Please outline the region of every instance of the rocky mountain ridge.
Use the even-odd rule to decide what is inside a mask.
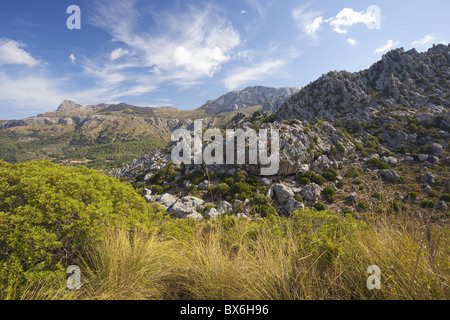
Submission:
[[[253,87],[248,87],[240,91],[232,91],[214,100],[210,100],[203,105],[201,109],[205,110],[207,114],[218,114],[228,112],[232,112],[241,111],[249,107],[258,105],[262,106],[262,111],[276,111],[286,100],[299,91],[299,88],[282,87],[284,88],[272,88],[260,86]]]
[[[449,46],[440,44],[423,53],[418,53],[415,49],[405,52],[403,48],[393,50],[384,55],[381,60],[366,70],[354,73],[344,71],[338,72],[334,71],[324,75],[304,88],[288,100],[277,113],[278,119],[283,120],[300,118],[308,121],[327,118],[332,121],[337,120],[341,122],[350,121],[356,116],[364,122],[373,119],[379,111],[386,109],[402,107],[412,113],[427,107],[431,113],[447,113],[450,106],[450,92],[449,88],[450,60]]]

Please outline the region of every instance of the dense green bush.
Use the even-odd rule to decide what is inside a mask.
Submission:
[[[448,193],[444,193],[440,198],[440,200],[447,202],[450,202],[450,194]]]
[[[382,169],[388,169],[390,168],[388,164],[384,162],[379,159],[375,158],[372,158],[366,163],[370,166],[377,167],[375,168]]]
[[[156,185],[152,187],[152,192],[157,195],[163,194],[171,189],[171,185],[167,185],[163,187],[164,186]]]
[[[365,203],[361,202],[359,202],[357,206],[359,208],[363,211],[365,211],[369,208],[368,207]]]
[[[419,196],[420,195],[416,192],[409,192],[405,198],[405,201],[412,201],[416,200]]]
[[[120,181],[84,167],[62,167],[47,161],[32,162],[21,164],[10,164],[0,160],[0,296],[8,297],[16,290],[20,290],[26,281],[45,278],[55,275],[65,275],[65,270],[69,265],[76,264],[77,254],[81,251],[89,248],[101,238],[106,226],[149,227],[157,213],[163,213],[159,207],[149,205],[131,186]]]
[[[423,208],[434,208],[434,204],[435,205],[433,201],[429,200],[425,200],[421,202],[420,206]]]
[[[211,185],[209,189],[212,194],[214,198],[219,197],[223,198],[225,196],[229,193],[230,189],[229,185],[225,183],[221,183],[218,185]],[[217,200],[216,198],[215,200]]]
[[[263,217],[267,217],[272,214],[275,214],[276,212],[275,208],[271,206],[272,202],[272,200],[268,197],[262,194],[256,193],[254,193],[252,197],[250,199],[250,203],[251,209],[255,214],[259,214]]]
[[[306,185],[310,184],[311,183],[310,179],[306,177],[304,177],[300,178],[300,180],[301,184]]]
[[[176,167],[174,163],[170,162],[166,167],[158,171],[151,177],[150,182],[154,184],[158,182],[158,181],[162,181],[173,182],[178,173],[175,169]]]
[[[322,175],[323,177],[329,181],[335,181],[337,179],[338,175],[338,174],[337,170],[330,168],[326,168],[328,169],[325,169]]]
[[[374,192],[371,196],[376,199],[381,200],[385,197],[382,196],[384,195],[379,192]]]
[[[185,178],[191,181],[193,183],[191,184],[197,185],[206,180],[207,180],[207,176],[201,171],[198,170],[186,176]]]
[[[304,173],[300,173],[299,172],[298,177],[303,184],[309,180],[310,182],[315,183],[319,185],[323,185],[327,180],[323,177],[314,173],[315,172],[308,172]],[[303,178],[307,178],[308,180],[307,180]]]
[[[328,202],[333,203],[334,201],[334,196],[336,192],[334,188],[330,186],[326,186],[323,192],[323,194],[327,200]]]
[[[250,185],[244,182],[237,182],[232,186],[230,191],[231,191],[232,194],[237,194],[242,201],[243,201],[246,199],[251,197],[252,193],[252,189]]]
[[[322,202],[317,202],[314,206],[315,209],[319,211],[325,211],[326,207]]]
[[[359,172],[358,168],[354,167],[350,167],[345,174],[345,176],[351,178],[355,178],[360,176],[360,170]]]

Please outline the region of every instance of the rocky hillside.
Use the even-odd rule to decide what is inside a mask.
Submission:
[[[299,119],[309,121],[325,118],[332,121],[349,122],[356,118],[363,121],[369,121],[375,118],[379,112],[393,108],[401,109],[405,113],[413,114],[418,111],[426,109],[432,113],[447,113],[450,106],[449,76],[450,72],[450,56],[449,47],[440,44],[423,53],[419,53],[414,49],[406,52],[402,49],[394,50],[384,55],[382,59],[367,70],[355,73],[341,72],[330,72],[307,86],[291,98],[282,106],[277,114],[278,120]]]
[[[136,161],[113,174],[133,183],[149,201],[162,203],[171,215],[182,218],[196,218],[213,217],[227,213],[249,218],[258,218],[273,214],[286,215],[306,207],[315,207],[318,211],[326,208],[341,212],[359,215],[363,212],[398,213],[426,217],[432,215],[434,221],[449,221],[448,205],[450,198],[450,157],[448,146],[450,136],[449,89],[450,68],[449,47],[438,45],[423,53],[398,49],[388,53],[369,69],[357,73],[331,72],[307,86],[283,104],[276,113],[257,111],[252,116],[239,113],[226,126],[231,129],[258,130],[264,128],[280,130],[280,169],[277,176],[269,177],[259,176],[260,165],[224,166],[192,165],[177,167],[170,164],[170,144],[165,152],[158,152]],[[201,197],[205,202],[199,201],[194,197]]]
[[[215,100],[211,100],[201,107],[208,114],[217,114],[231,112],[241,111],[253,106],[261,105],[264,111],[276,111],[286,100],[299,91],[299,89],[286,87],[282,88],[272,88],[260,86],[256,86],[254,87],[248,87],[241,91],[233,91],[222,96]]]

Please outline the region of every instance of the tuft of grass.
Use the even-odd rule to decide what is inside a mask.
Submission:
[[[170,262],[177,262],[177,257],[174,253],[175,247],[170,245],[169,241],[162,241],[154,234],[142,231],[129,232],[124,229],[110,228],[105,233],[103,240],[87,253],[82,267],[82,281],[83,285],[80,294],[80,299],[99,300],[158,300],[168,298],[170,294],[170,288],[165,282],[166,277],[171,274]]]

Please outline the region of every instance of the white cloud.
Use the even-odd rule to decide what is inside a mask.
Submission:
[[[247,13],[244,9],[243,11],[242,9],[241,14],[246,14]]]
[[[0,105],[8,106],[12,108],[21,109],[25,109],[33,111],[37,113],[52,110],[60,104],[66,97],[62,94],[58,88],[62,81],[57,79],[52,80],[38,74],[34,74],[10,76],[3,72],[0,72],[0,92],[2,93],[0,96]]]
[[[433,35],[429,34],[430,35],[425,35],[424,38],[421,39],[413,42],[412,45],[414,47],[420,47],[428,44],[435,40],[435,37]]]
[[[21,65],[25,65],[29,67],[33,67],[39,65],[40,63],[39,61],[32,57],[29,53],[22,49],[22,48],[27,46],[21,42],[2,38],[0,38],[0,65],[10,65],[14,64]]]
[[[303,5],[292,11],[292,16],[298,27],[303,33],[311,37],[316,37],[316,33],[321,30],[321,26],[324,22],[323,17],[318,11],[312,10],[307,10],[310,5]]]
[[[76,58],[74,54],[70,54],[70,56],[68,57],[72,64],[74,64],[77,59]]]
[[[350,37],[350,39],[349,37],[346,41],[352,46],[356,46],[358,43],[356,40]]]
[[[376,53],[380,53],[385,52],[399,45],[401,43],[398,41],[394,42],[393,40],[388,40],[387,43],[379,47],[375,50]]]
[[[95,19],[95,24],[111,33],[115,40],[125,43],[136,54],[139,61],[134,63],[137,67],[152,68],[156,65],[166,81],[183,79],[193,80],[205,77],[211,77],[220,70],[222,65],[231,59],[231,55],[234,49],[241,43],[239,34],[235,31],[230,22],[225,19],[218,8],[212,5],[208,5],[201,9],[190,6],[187,11],[179,14],[170,12],[155,14],[153,18],[156,26],[147,33],[137,22],[139,15],[134,6],[135,1],[115,1],[105,4],[99,3],[99,15]]]
[[[355,24],[362,23],[368,26],[374,24],[376,21],[376,17],[372,13],[366,12],[357,12],[350,8],[343,8],[335,17],[325,20],[332,26],[334,31],[340,34],[345,34],[349,31],[347,29]]]
[[[129,51],[122,48],[118,48],[111,52],[111,60],[113,61],[119,59],[124,56],[129,54]]]
[[[286,64],[286,61],[280,60],[276,60],[274,61],[266,61],[247,68],[240,68],[231,72],[229,76],[228,75],[224,81],[224,83],[227,89],[232,90],[241,87],[246,84],[253,81],[259,81],[265,78],[278,72],[280,68]]]

